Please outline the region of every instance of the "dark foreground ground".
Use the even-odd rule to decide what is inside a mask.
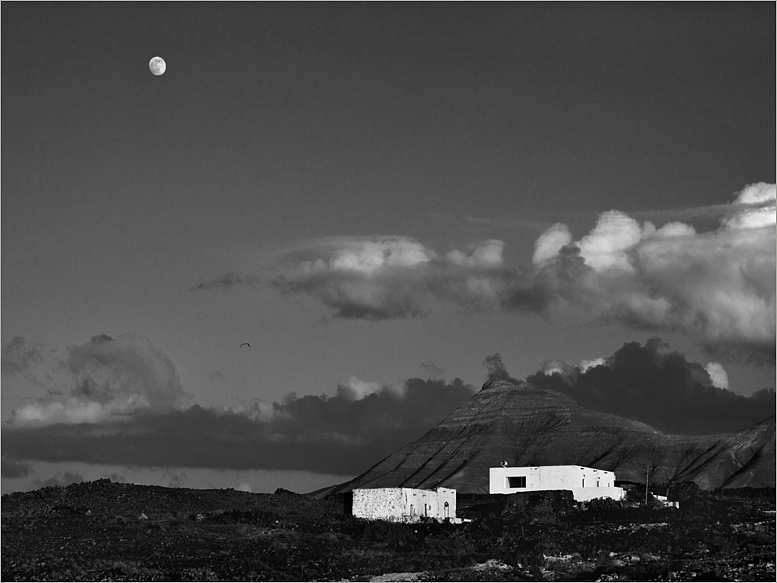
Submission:
[[[775,581],[775,488],[701,492],[690,486],[675,489],[682,501],[680,510],[629,506],[623,503],[597,502],[577,506],[562,493],[505,496],[459,495],[459,514],[473,519],[462,525],[429,523],[409,524],[370,522],[342,515],[342,498],[317,501],[295,493],[256,494],[225,490],[192,490],[130,485],[101,481],[2,496],[2,580],[115,580],[220,580],[439,581],[529,581],[533,580],[624,581]]]

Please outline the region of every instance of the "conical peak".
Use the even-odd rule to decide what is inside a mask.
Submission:
[[[525,390],[534,388],[523,381],[508,380],[506,379],[491,378],[485,382],[481,390],[496,388],[500,388],[514,390]]]
[[[519,381],[499,379],[489,379],[475,396],[475,398],[494,397],[498,396],[503,399],[513,397],[517,398],[526,405],[530,405],[532,397],[536,397],[545,403],[555,401],[561,406],[577,406],[574,400],[569,396],[559,392],[543,388],[537,387],[524,381]]]
[[[491,378],[483,384],[481,390],[507,390],[517,392],[536,392],[556,394],[564,394],[553,390],[538,387],[523,380]]]
[[[769,484],[774,484],[774,422],[765,421],[744,432],[712,436],[668,436],[643,423],[583,407],[571,397],[559,392],[538,388],[524,381],[489,379],[479,392],[463,403],[445,419],[417,440],[397,451],[342,487],[345,491],[355,487],[452,487],[462,492],[488,492],[489,469],[504,460],[515,466],[564,465],[572,464],[595,467],[615,472],[619,479],[642,480],[647,464],[656,469],[650,478],[660,480],[693,480],[705,488]]]

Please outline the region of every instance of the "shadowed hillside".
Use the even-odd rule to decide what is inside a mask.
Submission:
[[[329,491],[342,492],[357,487],[387,487],[396,486],[430,488],[440,486],[454,488],[463,493],[487,493],[489,469],[504,461],[513,466],[574,464],[614,471],[618,480],[644,481],[647,467],[651,481],[695,481],[701,488],[774,486],[775,482],[775,416],[735,433],[699,436],[667,435],[643,423],[583,408],[568,396],[520,382],[516,384],[502,380],[490,380],[481,390],[425,435],[395,452],[353,480]]]

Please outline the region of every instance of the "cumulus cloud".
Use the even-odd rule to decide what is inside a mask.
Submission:
[[[765,389],[747,398],[725,389],[728,379],[722,365],[713,362],[706,366],[690,361],[659,338],[652,338],[643,345],[637,342],[626,343],[611,356],[574,365],[557,361],[543,364],[542,370],[528,377],[527,381],[540,387],[568,394],[586,407],[644,422],[666,432],[682,434],[709,434],[735,431],[762,420],[775,412],[775,389]]]
[[[720,363],[710,362],[706,365],[705,369],[709,375],[713,386],[723,389],[728,389],[728,374]]]
[[[1,367],[3,376],[10,376],[23,374],[29,371],[43,361],[43,344],[39,342],[29,340],[19,336],[16,336],[2,347],[2,362]]]
[[[20,380],[43,389],[56,394],[62,372],[61,367],[54,350],[46,348],[42,342],[16,336],[2,346],[2,375],[5,386],[12,386]]]
[[[504,364],[500,353],[498,352],[486,357],[483,362],[483,366],[485,366],[488,372],[488,378],[491,380],[504,380],[516,383],[519,381],[511,376],[508,372]]]
[[[540,236],[535,247],[532,277],[517,282],[504,303],[504,308],[535,311],[551,315],[568,308],[581,309],[601,319],[640,329],[678,331],[686,333],[711,355],[723,358],[742,358],[756,363],[775,362],[775,185],[760,183],[746,187],[727,208],[718,228],[712,232],[697,233],[693,226],[678,222],[670,222],[657,229],[650,221],[642,224],[617,210],[603,213],[589,234],[574,242],[565,226],[557,223]]]
[[[431,297],[441,298],[469,309],[497,308],[501,292],[511,275],[503,266],[502,254],[504,243],[498,240],[487,240],[464,251],[452,250],[443,256],[412,239],[400,237],[370,238],[340,238],[318,241],[291,256],[295,266],[292,271],[276,279],[274,285],[283,292],[289,294],[307,293],[316,297],[333,310],[334,317],[379,320],[420,316],[428,312],[427,303]]]
[[[349,380],[338,384],[337,391],[338,396],[347,400],[352,401],[360,400],[372,394],[377,394],[385,391],[393,393],[399,397],[403,397],[406,391],[406,387],[404,384],[394,385],[382,385],[377,382],[369,382],[363,381],[352,375]]]
[[[574,366],[563,361],[553,359],[541,363],[539,373],[546,375],[551,375],[556,373],[562,375],[568,375],[574,370]]]
[[[573,239],[568,227],[561,223],[556,223],[541,234],[535,243],[534,247],[533,260],[533,264],[541,264],[548,260],[553,258],[558,255],[563,248],[572,243]]]
[[[500,240],[490,239],[472,248],[469,254],[456,250],[452,250],[447,254],[447,258],[452,264],[480,268],[497,268],[501,267],[503,262],[502,255],[504,247],[504,242]]]
[[[729,229],[750,229],[775,226],[775,184],[757,183],[749,186],[739,193],[734,203],[735,210],[727,214],[723,222],[724,226]]]
[[[510,269],[503,262],[504,241],[487,239],[464,251],[453,249],[443,255],[408,237],[347,238],[343,237],[319,240],[289,255],[286,273],[272,282],[284,294],[305,294],[316,298],[331,310],[334,317],[377,320],[417,317],[427,314],[433,299],[445,301],[466,310],[532,311],[549,317],[563,317],[568,310],[580,311],[602,321],[644,330],[681,332],[689,336],[714,359],[741,359],[761,364],[775,362],[775,184],[755,183],[744,188],[731,203],[676,211],[678,218],[697,216],[721,218],[716,229],[699,233],[694,226],[672,219],[669,211],[653,213],[668,221],[658,227],[649,221],[641,222],[616,209],[603,213],[589,233],[575,240],[569,228],[560,222],[549,227],[536,241],[530,268]]]
[[[176,369],[171,360],[146,338],[135,334],[124,334],[115,339],[103,334],[94,337],[87,344],[67,348],[65,358],[51,367],[44,375],[52,385],[48,391],[57,397],[30,403],[12,411],[8,423],[16,425],[66,423],[74,424],[96,422],[108,419],[125,417],[138,410],[169,410],[185,396]],[[33,360],[27,359],[25,369],[16,361],[16,375],[33,369]],[[5,354],[8,345],[20,346],[15,338],[3,348]]]
[[[598,358],[591,360],[584,360],[578,365],[581,371],[585,372],[591,368],[597,366],[605,365],[605,360],[602,358]]]
[[[300,396],[290,392],[281,402],[256,402],[250,406],[225,409],[204,408],[198,405],[184,409],[138,408],[122,418],[105,417],[78,424],[64,422],[37,424],[14,423],[3,428],[3,452],[13,460],[74,461],[98,464],[149,467],[200,467],[230,469],[263,469],[296,470],[341,474],[357,473],[430,429],[474,393],[474,388],[457,379],[453,381],[409,379],[399,386],[383,385],[352,377],[338,385],[335,396]]]

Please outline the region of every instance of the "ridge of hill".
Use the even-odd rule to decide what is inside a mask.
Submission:
[[[566,395],[520,382],[516,384],[501,380],[489,380],[482,389],[419,439],[401,448],[349,482],[311,493],[317,497],[364,487],[454,488],[463,493],[488,493],[489,467],[495,467],[504,461],[513,466],[562,465],[570,464],[594,467],[615,472],[617,480],[643,482],[647,471],[650,481],[694,481],[703,489],[750,486],[775,486],[775,416],[735,433],[695,436],[665,434],[646,424],[585,408]]]

